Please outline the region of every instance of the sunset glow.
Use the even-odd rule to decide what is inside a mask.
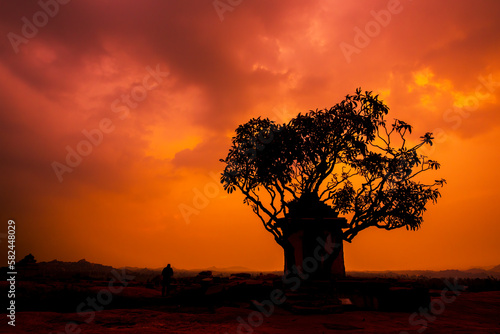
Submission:
[[[242,1],[230,10],[220,10],[213,1],[123,1],[60,1],[44,23],[38,12],[48,12],[35,1],[21,2],[3,1],[0,5],[2,40],[0,54],[1,225],[0,233],[6,233],[8,219],[16,220],[18,260],[31,252],[38,261],[77,261],[81,259],[114,266],[162,267],[169,263],[175,268],[193,269],[240,266],[256,270],[282,270],[283,252],[239,193],[226,194],[218,180],[236,127],[254,117],[267,117],[282,124],[300,112],[331,107],[359,87],[378,93],[390,109],[387,119],[398,118],[414,126],[410,139],[416,143],[425,132],[434,132],[436,142],[424,152],[442,166],[424,177],[448,180],[437,205],[429,205],[420,231],[367,229],[344,246],[346,270],[459,269],[500,265],[500,210],[500,180],[498,176],[500,120],[500,2],[492,0],[471,1],[391,0],[364,2],[326,1]],[[25,26],[28,21],[37,33]],[[6,234],[0,235],[3,247]]]

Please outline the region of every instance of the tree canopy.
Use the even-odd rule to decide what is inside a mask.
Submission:
[[[304,114],[299,114],[287,123],[278,124],[267,118],[255,118],[238,127],[226,158],[219,160],[226,164],[221,179],[224,189],[230,193],[238,189],[245,197],[244,202],[250,206],[279,244],[283,242],[283,232],[279,218],[294,216],[298,207],[307,207],[309,216],[326,215],[329,207],[335,216],[339,214],[348,218],[348,228],[343,231],[343,239],[350,242],[360,231],[372,226],[389,230],[404,227],[411,230],[417,230],[423,221],[422,216],[429,201],[436,202],[440,194],[438,187],[444,185],[444,179],[424,183],[415,178],[425,171],[439,169],[439,163],[417,152],[424,145],[432,145],[433,136],[428,131],[414,144],[407,137],[412,131],[412,126],[396,118],[389,124],[385,118],[390,109],[376,95],[356,89],[355,94],[346,96],[344,100],[329,109],[313,110]]]

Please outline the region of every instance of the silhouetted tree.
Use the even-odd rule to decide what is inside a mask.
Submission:
[[[226,164],[221,179],[224,189],[230,193],[238,189],[245,196],[244,203],[250,205],[265,227],[282,247],[286,246],[279,219],[287,216],[312,217],[342,214],[348,218],[348,228],[343,231],[343,239],[349,242],[361,231],[372,226],[389,230],[404,227],[411,230],[417,230],[422,222],[422,216],[429,201],[436,202],[440,194],[437,187],[445,184],[443,179],[428,183],[418,182],[415,177],[428,170],[440,168],[439,163],[419,154],[418,150],[424,145],[432,145],[432,133],[426,133],[417,144],[405,137],[412,132],[412,126],[396,119],[389,125],[385,119],[389,109],[377,96],[357,88],[355,95],[347,95],[343,101],[331,108],[298,115],[286,124],[278,124],[266,118],[253,119],[237,128],[227,158],[219,160]]]

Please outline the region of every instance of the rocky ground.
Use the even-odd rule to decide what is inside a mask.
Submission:
[[[121,289],[115,287],[116,294],[107,293],[106,282],[38,282],[19,282],[15,328],[7,325],[6,314],[0,325],[0,333],[338,333],[500,333],[500,291],[495,291],[443,293],[443,289],[430,290],[431,298],[419,312],[387,310],[380,296],[356,296],[350,289],[351,298],[343,298],[336,303],[329,292],[324,292],[331,297],[321,299],[319,292],[309,287],[293,292],[288,291],[285,297],[271,293],[277,289],[277,280],[257,280],[243,277],[215,284],[203,277],[199,283],[192,281],[187,284],[178,283],[175,289],[168,298],[162,298],[158,287],[146,287],[140,284],[131,284]],[[395,287],[392,281],[390,290],[397,296],[407,296],[413,290]],[[370,286],[369,291],[374,290],[372,282],[354,283],[357,290],[360,284]],[[386,281],[377,281],[377,286],[386,286]],[[401,303],[402,299],[391,298],[391,302]],[[7,287],[3,283],[2,290]]]
[[[82,317],[75,313],[35,312],[19,312],[17,316],[15,329],[6,326],[4,321],[0,326],[0,332],[5,333],[65,333],[65,328],[69,322],[77,323],[76,327],[68,327],[70,333],[212,333],[366,333],[500,333],[500,292],[466,293],[460,295],[455,302],[447,304],[442,314],[434,316],[424,323],[425,317],[418,317],[417,324],[411,325],[410,313],[369,311],[350,311],[341,313],[321,315],[295,315],[278,307],[269,317],[255,317],[249,321],[249,316],[253,311],[243,307],[221,307],[211,311],[203,308],[198,308],[173,310],[169,307],[106,310],[96,313],[95,319],[89,323],[82,321]],[[244,325],[237,320],[242,319]]]

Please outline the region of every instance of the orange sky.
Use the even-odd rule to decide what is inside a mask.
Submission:
[[[39,261],[81,259],[116,266],[159,267],[169,263],[178,268],[224,267],[237,265],[260,270],[282,269],[283,253],[239,194],[226,195],[212,180],[224,167],[217,159],[225,157],[235,128],[253,117],[262,116],[283,122],[300,112],[332,106],[357,87],[379,93],[391,109],[388,119],[399,118],[414,126],[414,140],[429,130],[441,133],[438,142],[428,154],[443,165],[431,177],[448,179],[437,206],[430,205],[419,232],[366,230],[345,247],[346,270],[427,269],[465,268],[500,265],[499,178],[497,174],[500,92],[500,1],[369,1],[286,1],[252,0],[217,11],[211,1],[131,1],[76,0],[54,6],[55,0],[47,0],[49,16],[37,2],[0,2],[0,27],[3,37],[0,47],[1,232],[6,233],[8,218],[16,221],[18,258],[32,252]],[[87,154],[57,175],[53,162],[67,165],[67,148]],[[200,209],[186,221],[178,208],[196,205]],[[84,131],[93,132],[96,145],[86,146]],[[35,30],[22,26],[36,22]],[[207,193],[205,202],[196,192]],[[5,233],[0,239],[5,246]]]

